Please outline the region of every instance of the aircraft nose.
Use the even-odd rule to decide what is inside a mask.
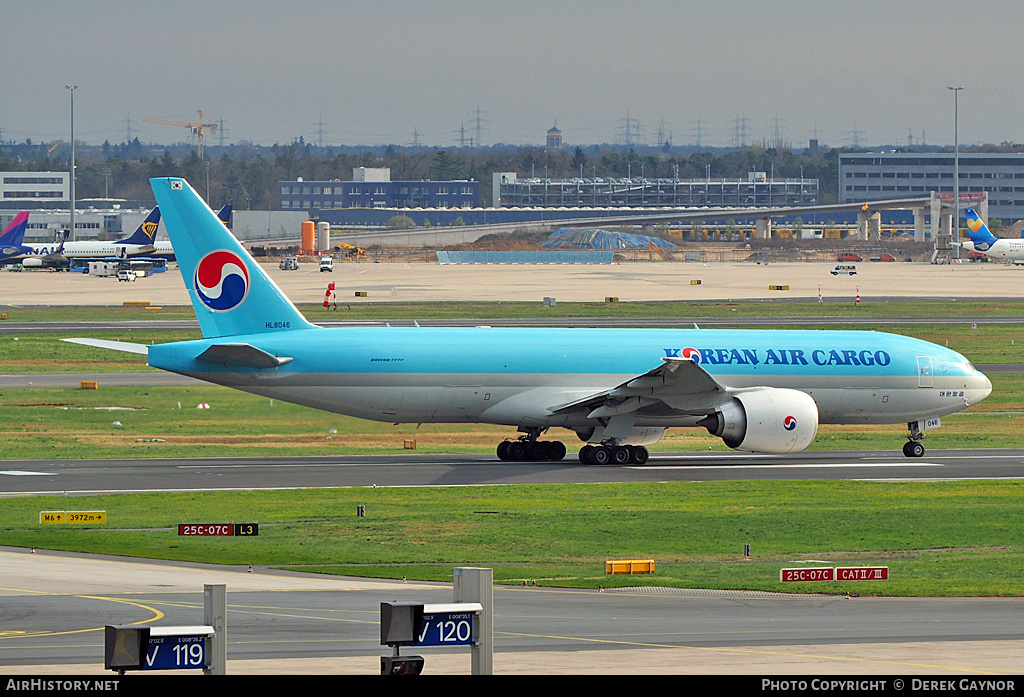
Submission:
[[[969,377],[967,383],[971,396],[970,403],[975,404],[987,398],[992,393],[992,384],[990,379],[984,374],[979,371],[973,376]]]

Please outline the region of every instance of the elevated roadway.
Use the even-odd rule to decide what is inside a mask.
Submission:
[[[932,207],[934,201],[930,196],[865,202],[765,208],[761,207],[735,208],[714,207],[700,208],[603,210],[589,218],[584,215],[568,217],[559,215],[559,209],[544,209],[546,217],[536,220],[440,228],[421,228],[353,233],[332,233],[332,243],[343,242],[360,246],[383,245],[435,246],[474,242],[487,235],[510,233],[519,230],[537,231],[563,227],[634,225],[652,226],[660,223],[677,222],[686,223],[754,218],[764,222],[759,224],[759,237],[770,237],[770,228],[766,221],[776,218],[799,216],[826,216],[830,214],[856,212],[864,221],[883,210],[908,210],[923,211]],[[923,222],[921,228],[923,241]]]

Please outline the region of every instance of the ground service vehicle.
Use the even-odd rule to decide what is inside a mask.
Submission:
[[[853,264],[838,264],[829,272],[833,275],[847,274],[851,275],[855,275],[857,272],[856,266]]]

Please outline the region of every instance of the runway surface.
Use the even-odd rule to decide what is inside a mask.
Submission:
[[[583,465],[571,455],[559,463],[513,463],[499,461],[496,456],[458,455],[410,455],[172,459],[0,461],[0,497],[32,495],[90,495],[118,492],[410,486],[462,486],[540,483],[596,483],[625,482],[840,479],[845,480],[891,480],[1017,479],[1024,477],[1024,449],[935,450],[927,452],[923,458],[907,458],[895,449],[891,451],[812,451],[784,456],[724,452],[654,453],[645,466]]]

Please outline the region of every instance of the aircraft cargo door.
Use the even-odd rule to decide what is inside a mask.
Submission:
[[[933,387],[933,371],[932,360],[930,356],[917,356],[917,360],[919,380],[919,387],[925,388],[929,388]]]

